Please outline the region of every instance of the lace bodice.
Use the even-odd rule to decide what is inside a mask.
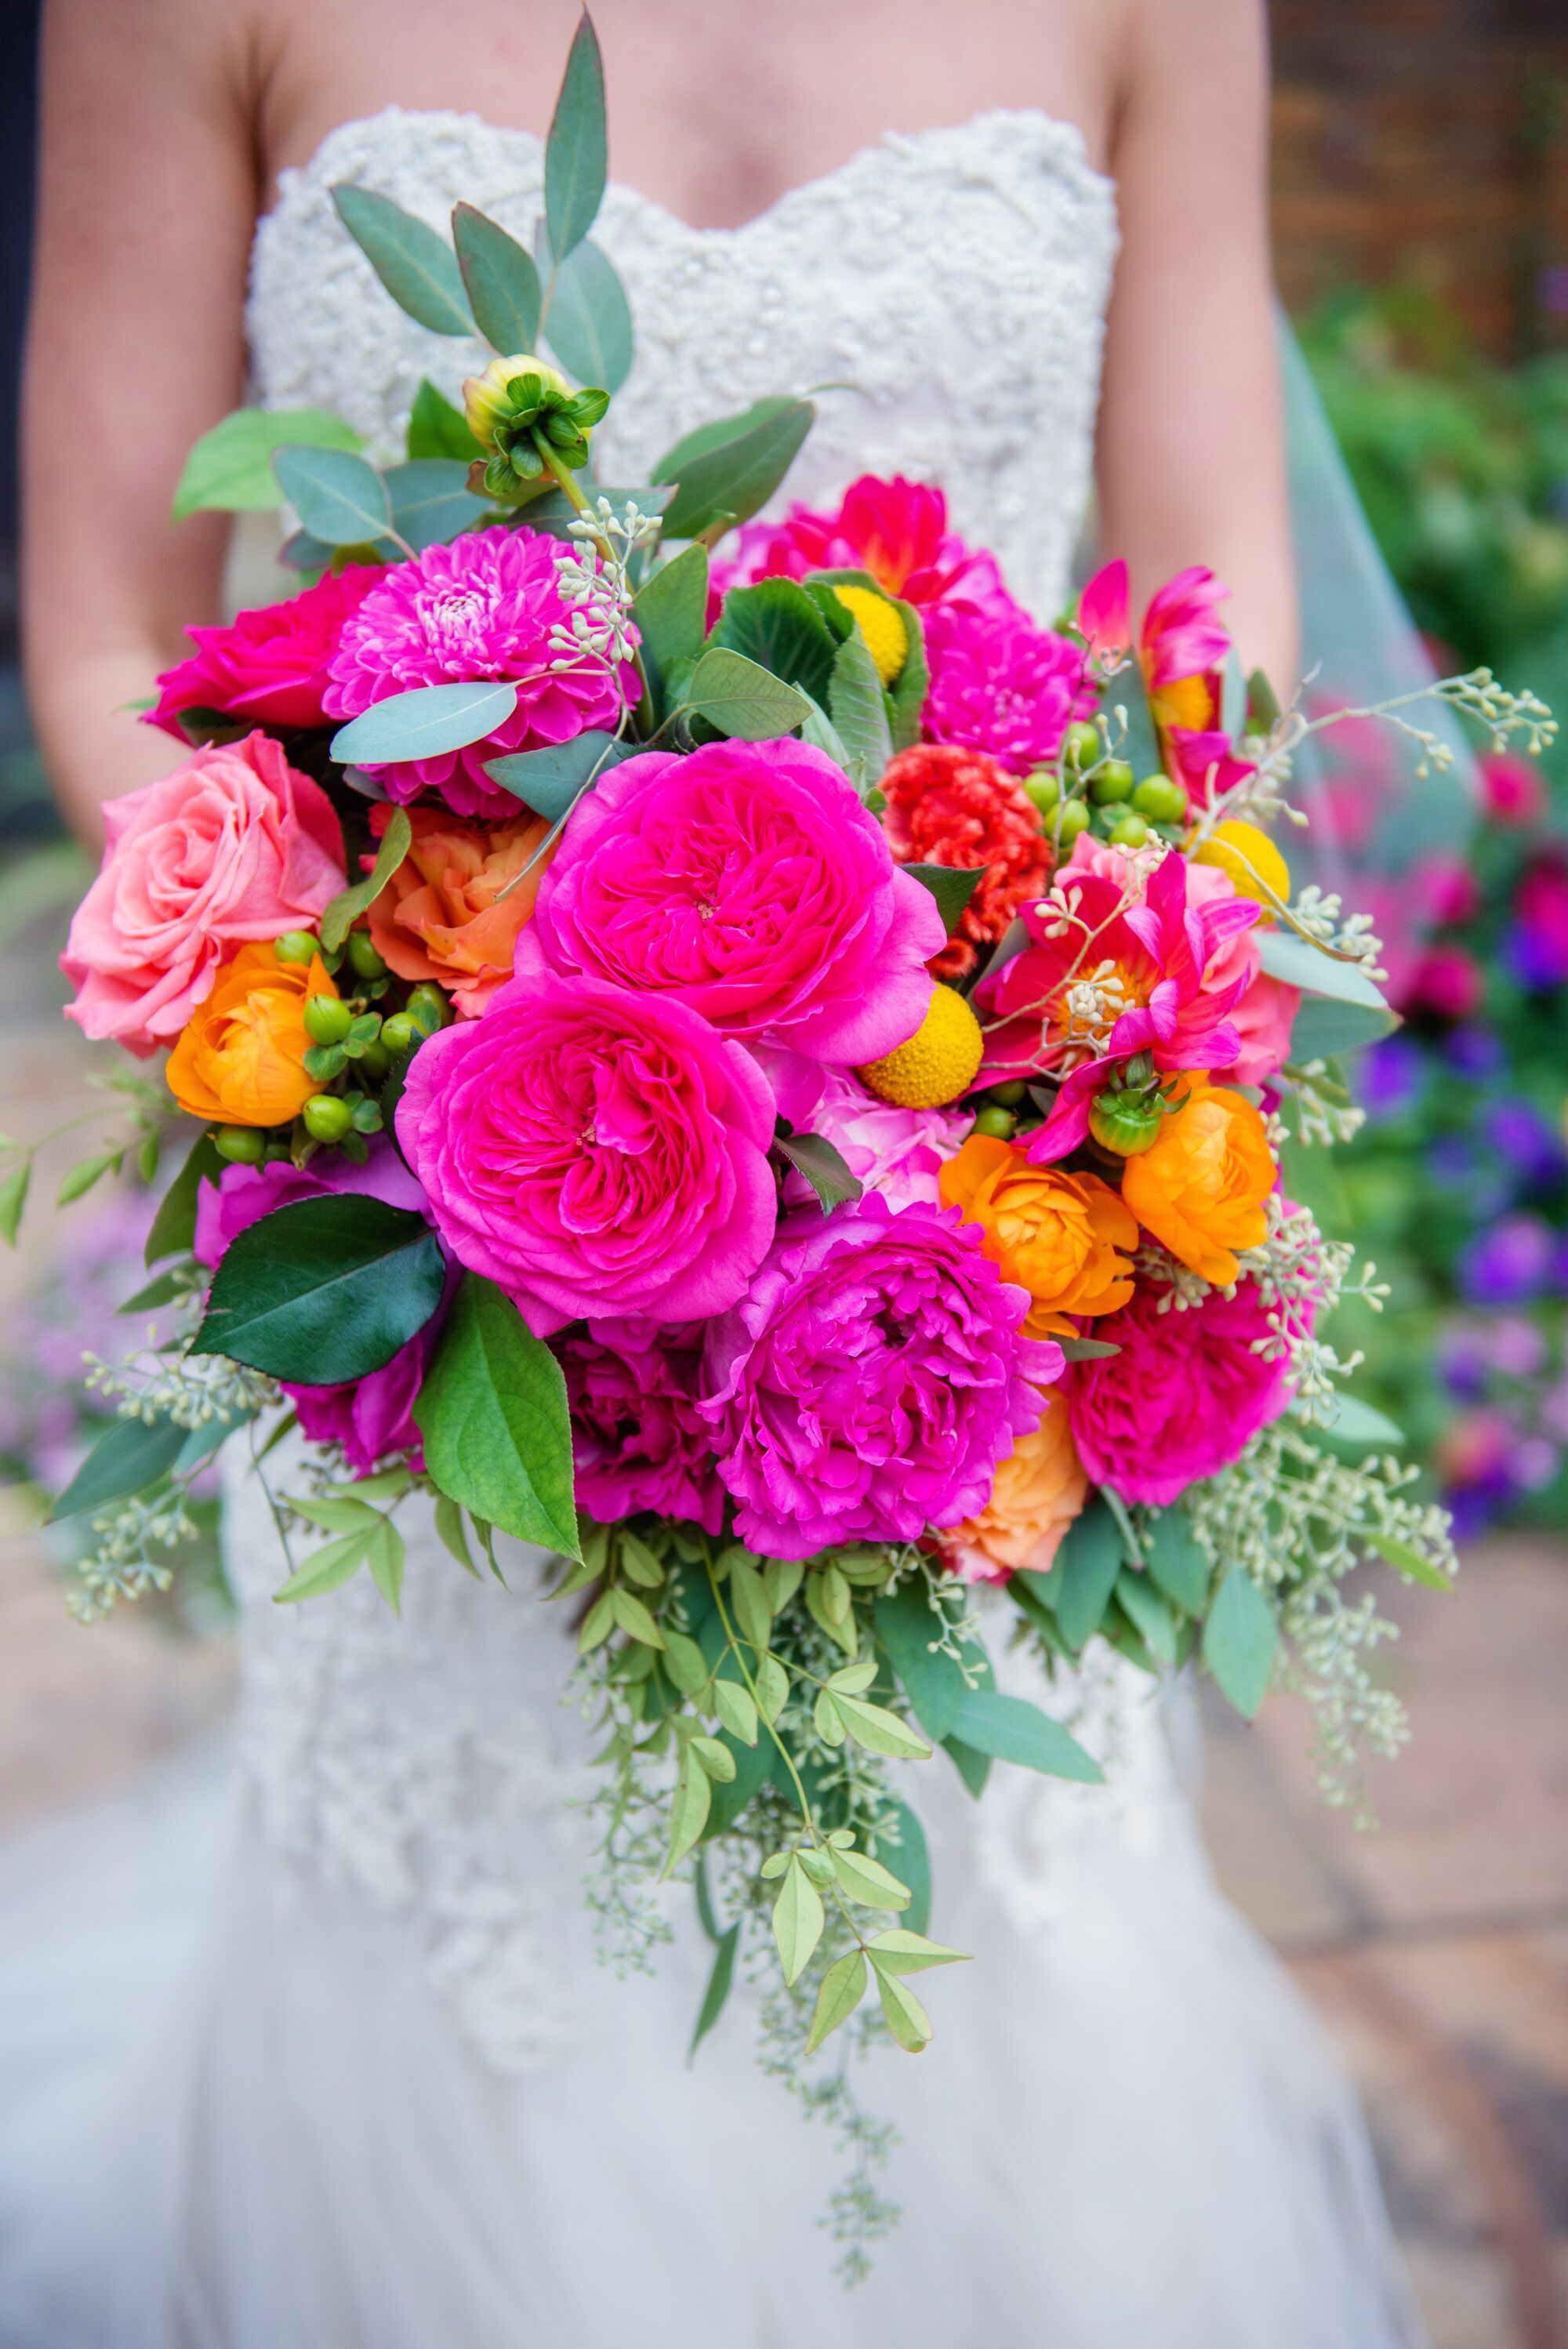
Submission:
[[[1117,239],[1112,184],[1088,166],[1078,131],[1031,109],[1005,109],[955,127],[889,137],[737,230],[696,230],[633,190],[612,182],[595,233],[627,285],[637,334],[635,367],[598,439],[604,477],[636,484],[683,431],[764,395],[823,386],[819,421],[791,472],[789,495],[818,502],[867,470],[940,481],[957,528],[993,548],[1015,592],[1044,616],[1058,608],[1088,487],[1104,315]],[[329,189],[343,180],[380,191],[444,231],[455,199],[469,200],[526,240],[542,209],[542,150],[536,136],[462,115],[391,109],[334,130],[304,170],[284,174],[279,202],[257,232],[248,326],[257,391],[266,406],[325,405],[345,415],[384,459],[397,455],[421,376],[449,392],[488,356],[478,345],[428,333],[394,306],[336,217]]]
[[[1060,603],[1088,480],[1104,309],[1117,238],[1112,188],[1087,165],[1078,132],[1030,110],[1006,110],[959,127],[889,139],[737,231],[696,231],[626,188],[612,186],[596,233],[625,278],[637,326],[637,364],[599,442],[607,477],[633,483],[691,425],[778,390],[835,383],[789,481],[789,494],[821,501],[866,469],[939,481],[958,527],[996,550],[1010,585],[1043,613]],[[508,1591],[465,1578],[424,1522],[411,1526],[403,1619],[394,1620],[367,1580],[298,1609],[270,1604],[284,1570],[269,1514],[253,1479],[231,1491],[230,1564],[244,1610],[242,1755],[261,1833],[292,1865],[418,1920],[431,1972],[492,2063],[525,2066],[556,2043],[571,2007],[559,1955],[562,1918],[576,1907],[587,1833],[563,1798],[582,1789],[580,1725],[559,1704],[572,1653],[562,1622],[534,1597],[539,1560],[520,1559]],[[325,405],[346,416],[382,458],[394,458],[421,376],[449,390],[483,361],[479,347],[428,334],[394,306],[338,222],[328,191],[341,179],[377,188],[440,226],[459,196],[526,235],[541,206],[541,142],[469,117],[389,110],[332,134],[258,228],[248,321],[256,388],[267,405]],[[1044,1698],[1106,1757],[1115,1783],[1108,1792],[1003,1772],[977,1810],[939,1764],[915,1791],[941,1869],[959,1854],[1022,1925],[1039,1926],[1117,1844],[1147,1847],[1167,1826],[1173,1795],[1147,1681],[1114,1664]],[[1042,1696],[1035,1668],[1013,1659],[1004,1676]],[[294,1489],[285,1453],[268,1465],[280,1490]]]

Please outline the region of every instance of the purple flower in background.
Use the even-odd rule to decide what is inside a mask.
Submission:
[[[1374,1121],[1394,1116],[1412,1103],[1421,1087],[1426,1073],[1427,1054],[1414,1039],[1398,1032],[1374,1043],[1358,1057],[1357,1089],[1362,1104]]]
[[[1553,1271],[1555,1236],[1542,1217],[1527,1212],[1509,1215],[1476,1236],[1464,1247],[1456,1268],[1460,1289],[1471,1303],[1489,1305],[1518,1304],[1532,1301],[1543,1292]]]
[[[1461,1195],[1467,1209],[1473,1220],[1487,1220],[1500,1214],[1512,1196],[1512,1185],[1507,1174],[1494,1159],[1483,1154],[1470,1135],[1447,1133],[1435,1138],[1428,1147],[1427,1164],[1429,1178],[1442,1189]]]
[[[1502,1315],[1491,1323],[1489,1333],[1489,1346],[1491,1366],[1505,1376],[1522,1380],[1535,1376],[1544,1366],[1548,1351],[1544,1335],[1533,1321],[1516,1314]]]
[[[1515,1168],[1527,1185],[1544,1185],[1562,1175],[1566,1163],[1562,1143],[1553,1124],[1528,1100],[1511,1096],[1494,1103],[1486,1111],[1481,1128],[1489,1143]]]
[[[200,1261],[215,1268],[232,1239],[262,1216],[299,1200],[345,1192],[361,1193],[431,1217],[423,1193],[388,1140],[372,1143],[366,1164],[358,1167],[337,1152],[318,1154],[304,1170],[280,1161],[255,1167],[228,1165],[217,1189],[204,1184],[199,1191],[195,1253]],[[407,1451],[423,1466],[419,1433],[412,1411],[456,1281],[449,1269],[446,1294],[435,1316],[380,1369],[357,1381],[325,1386],[282,1384],[294,1404],[303,1433],[313,1442],[340,1442],[351,1469],[367,1475],[387,1454]]]
[[[566,1337],[554,1346],[565,1377],[572,1419],[578,1505],[591,1516],[606,1523],[645,1510],[701,1525],[710,1535],[721,1531],[726,1496],[717,1476],[708,1430],[698,1414],[696,1399],[701,1359],[701,1326],[663,1330],[647,1322],[611,1319],[589,1323],[587,1334]]]
[[[1484,1082],[1500,1073],[1507,1065],[1507,1051],[1497,1032],[1480,1021],[1470,1021],[1456,1028],[1443,1040],[1441,1050],[1454,1073],[1471,1081]]]
[[[1510,925],[1502,940],[1501,954],[1505,967],[1522,987],[1532,992],[1547,992],[1563,983],[1568,973],[1563,950],[1550,936],[1525,924],[1518,922]]]
[[[1459,1402],[1480,1402],[1485,1394],[1491,1365],[1482,1333],[1474,1324],[1455,1324],[1443,1332],[1439,1348],[1439,1372],[1449,1393]]]

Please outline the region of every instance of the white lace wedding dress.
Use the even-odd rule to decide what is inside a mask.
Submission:
[[[857,2070],[861,2100],[900,2131],[886,2180],[905,2218],[861,2290],[842,2293],[818,2218],[840,2169],[833,2147],[754,2065],[752,1996],[743,1986],[689,2070],[685,2054],[709,1957],[684,1891],[655,1975],[622,1982],[595,1963],[584,1909],[582,1726],[558,1702],[570,1652],[561,1618],[536,1599],[537,1559],[514,1552],[510,1590],[469,1580],[417,1526],[400,1622],[365,1581],[302,1608],[271,1606],[282,1568],[255,1481],[235,1476],[228,1551],[244,1616],[236,1822],[200,1777],[77,1835],[75,1849],[0,1863],[27,1947],[0,1972],[0,2068],[16,2089],[0,2128],[0,2188],[10,2229],[0,2299],[4,2349],[658,2349],[696,2337],[741,2349],[1390,2349],[1417,2341],[1355,2105],[1282,1972],[1212,1889],[1151,1683],[1119,1665],[1054,1692],[1019,1659],[1003,1668],[1074,1723],[1107,1763],[1107,1788],[1080,1789],[999,1765],[976,1806],[940,1758],[917,1775],[935,1870],[934,1931],[975,1956],[932,1984],[936,2044],[918,2061],[888,2050]],[[1044,614],[1059,604],[1087,487],[1103,313],[1117,242],[1114,195],[1070,129],[1021,109],[883,143],[736,232],[697,232],[625,188],[611,188],[598,233],[627,280],[637,317],[637,370],[602,435],[605,477],[634,485],[681,431],[767,393],[832,383],[789,490],[820,502],[864,469],[943,481],[957,527],[995,549],[1013,586]],[[421,375],[450,388],[480,354],[421,331],[389,303],[333,215],[331,183],[362,181],[438,223],[459,196],[526,232],[541,206],[539,141],[466,117],[394,110],[336,130],[258,229],[249,324],[258,391],[268,403],[335,408],[391,458]],[[149,2032],[105,2108],[104,2075],[143,2023]],[[216,1909],[196,1924],[210,1865]]]

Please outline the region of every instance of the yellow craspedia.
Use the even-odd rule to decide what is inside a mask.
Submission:
[[[967,1000],[952,988],[938,983],[919,1030],[893,1051],[856,1071],[864,1086],[883,1101],[908,1108],[934,1108],[953,1102],[969,1088],[978,1072],[985,1045],[979,1023]]]
[[[904,621],[893,604],[873,590],[851,585],[835,586],[832,593],[858,624],[883,685],[891,687],[901,672],[908,654],[908,635]]]
[[[1258,827],[1237,818],[1222,822],[1196,854],[1193,861],[1217,866],[1227,874],[1238,894],[1271,910],[1275,898],[1289,901],[1291,884],[1287,864],[1273,840]]]

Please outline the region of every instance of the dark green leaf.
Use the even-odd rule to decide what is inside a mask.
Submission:
[[[760,403],[746,428],[702,445],[697,435],[688,435],[654,471],[657,481],[679,481],[679,492],[664,518],[667,538],[696,538],[726,514],[738,523],[757,513],[780,485],[814,421],[815,410],[810,400]],[[724,433],[725,424],[704,428],[710,434]]]
[[[739,1929],[738,1923],[730,1926],[718,1939],[714,1963],[705,1992],[688,2051],[688,2063],[694,2058],[700,2043],[717,2022],[727,1999],[731,1984]]]
[[[892,738],[895,752],[910,747],[920,740],[923,714],[931,679],[924,645],[923,624],[914,606],[900,599],[892,599],[904,625],[908,647],[903,667],[888,691]]]
[[[578,22],[548,135],[545,156],[545,199],[549,233],[556,253],[564,257],[585,236],[598,212],[606,183],[607,141],[603,65],[599,45],[586,7]]]
[[[932,1873],[927,1842],[919,1817],[903,1799],[895,1801],[897,1837],[879,1837],[879,1854],[900,1880],[909,1889],[910,1899],[903,1920],[906,1928],[921,1934],[928,1930],[932,1899]]]
[[[438,755],[481,740],[511,716],[516,705],[516,686],[501,679],[418,688],[380,699],[337,731],[330,745],[332,756],[346,764],[379,765]]]
[[[944,1741],[954,1732],[959,1702],[965,1691],[965,1678],[957,1662],[943,1650],[932,1650],[931,1642],[942,1636],[942,1620],[927,1604],[920,1580],[908,1581],[876,1599],[873,1612],[876,1633],[893,1667],[920,1724],[934,1740]]]
[[[199,510],[258,511],[278,507],[284,496],[271,461],[274,451],[286,446],[313,446],[355,452],[361,447],[359,436],[341,418],[320,409],[273,411],[250,407],[233,411],[193,443],[172,502],[175,520]]]
[[[117,1419],[102,1436],[49,1511],[48,1523],[105,1508],[160,1480],[171,1469],[186,1441],[188,1431],[163,1418],[148,1424],[140,1419]]]
[[[722,648],[704,652],[694,671],[685,696],[687,708],[723,733],[749,742],[775,739],[789,733],[808,715],[808,704],[798,691],[736,652]]]
[[[1207,1599],[1211,1570],[1210,1557],[1197,1538],[1187,1513],[1179,1507],[1163,1510],[1154,1519],[1144,1547],[1148,1572],[1171,1600],[1191,1617],[1201,1617]]]
[[[371,263],[387,291],[403,310],[432,332],[469,337],[476,331],[455,255],[438,233],[386,197],[369,190],[341,183],[332,189],[335,202],[345,225]]]
[[[415,1407],[431,1478],[450,1497],[517,1537],[575,1557],[580,1555],[574,1506],[571,1431],[562,1373],[549,1348],[531,1334],[515,1307],[492,1282],[466,1273]]]
[[[1202,1629],[1202,1655],[1211,1673],[1236,1710],[1248,1719],[1254,1717],[1266,1692],[1280,1632],[1274,1605],[1245,1569],[1233,1567],[1221,1582]]]
[[[468,464],[483,454],[462,413],[427,378],[421,380],[413,403],[407,433],[407,456],[411,460],[449,459]]]
[[[565,369],[582,384],[616,392],[630,371],[634,352],[634,325],[624,288],[607,255],[589,239],[576,245],[555,272],[542,331]],[[542,241],[542,259],[548,267],[548,243]]]
[[[786,413],[799,404],[791,395],[761,398],[744,411],[696,427],[668,450],[653,469],[655,481],[672,484],[679,480],[683,470],[697,459],[745,437],[758,426]]]
[[[954,1736],[950,1735],[940,1742],[953,1762],[971,1795],[977,1800],[982,1796],[992,1765],[990,1757]]]
[[[532,256],[493,220],[461,201],[454,207],[451,221],[457,260],[472,313],[480,333],[502,357],[531,354],[538,339],[542,289]]]
[[[328,952],[335,952],[344,943],[354,924],[388,885],[408,853],[412,838],[411,823],[406,809],[400,806],[393,810],[381,841],[374,867],[369,874],[329,903],[320,919],[320,936]]]
[[[910,864],[902,868],[931,892],[942,915],[950,938],[954,934],[980,881],[985,876],[988,867],[956,869],[935,864]]]
[[[122,1315],[150,1311],[183,1295],[189,1286],[179,1267],[159,1275],[115,1309]]]
[[[484,501],[470,494],[467,487],[468,464],[459,459],[417,459],[389,470],[385,478],[391,502],[393,527],[417,554],[434,544],[447,543],[461,532],[475,527],[487,509]]]
[[[503,755],[484,763],[486,773],[535,812],[554,822],[563,817],[592,781],[636,750],[634,743],[623,743],[605,731],[590,730],[558,746]]]
[[[811,1185],[825,1215],[835,1206],[861,1197],[864,1185],[851,1173],[834,1144],[809,1133],[778,1136],[775,1147]]]
[[[199,1467],[219,1449],[232,1433],[252,1422],[256,1415],[253,1411],[235,1409],[221,1413],[204,1425],[189,1433],[173,1464],[173,1474],[183,1476]],[[294,1423],[294,1415],[291,1411],[284,1423],[284,1433]],[[256,1457],[263,1457],[272,1442],[277,1440],[275,1433]]]
[[[1081,1650],[1099,1626],[1122,1562],[1124,1545],[1122,1535],[1105,1503],[1097,1499],[1069,1526],[1054,1561],[1050,1578],[1057,1590],[1056,1614],[1063,1636],[1073,1650]]]
[[[338,449],[294,448],[278,449],[272,460],[281,487],[310,535],[332,546],[362,543],[378,539],[391,520],[390,500],[384,477],[361,457]]]
[[[203,1179],[217,1186],[225,1163],[217,1151],[210,1131],[203,1131],[198,1137],[160,1205],[146,1242],[143,1262],[150,1268],[166,1256],[189,1253],[194,1243],[198,1193]]]
[[[965,1691],[956,1710],[955,1734],[962,1743],[978,1752],[1049,1775],[1088,1784],[1103,1783],[1103,1771],[1062,1725],[1027,1701],[993,1690]]]
[[[840,646],[835,655],[828,698],[829,716],[851,756],[858,787],[862,793],[878,782],[893,752],[885,698],[876,665],[858,630]]]
[[[324,1386],[363,1378],[382,1366],[428,1320],[440,1303],[445,1274],[441,1248],[422,1216],[356,1192],[297,1200],[258,1219],[232,1240],[216,1272],[193,1351],[226,1355],[290,1382]]]
[[[1116,1600],[1148,1649],[1163,1665],[1173,1666],[1176,1659],[1176,1622],[1171,1606],[1149,1575],[1123,1566],[1115,1587]]]
[[[665,677],[673,661],[697,658],[706,635],[709,560],[706,547],[695,543],[652,573],[634,598],[634,614],[641,636],[641,656],[654,692],[662,698]]]
[[[730,589],[708,642],[741,653],[774,676],[802,689],[820,704],[826,699],[836,653],[835,639],[813,600],[797,582],[783,578],[767,578],[751,586]]]

